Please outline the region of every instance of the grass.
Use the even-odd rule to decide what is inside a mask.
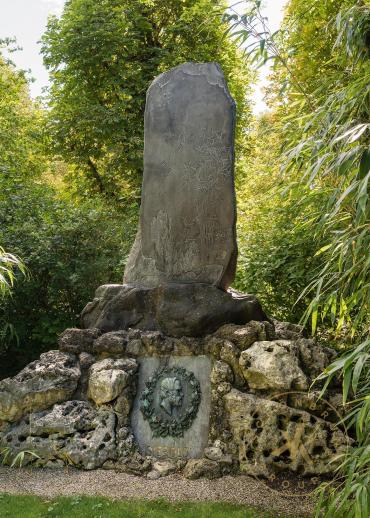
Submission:
[[[225,503],[199,503],[185,502],[171,503],[162,499],[154,501],[130,500],[112,500],[101,497],[89,497],[85,496],[63,497],[47,500],[34,496],[0,494],[0,518],[145,518],[211,518],[274,518],[278,516],[239,505],[233,505]]]

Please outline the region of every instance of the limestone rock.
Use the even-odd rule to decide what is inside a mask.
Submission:
[[[304,330],[303,326],[297,324],[293,324],[288,322],[282,322],[274,320],[275,331],[277,340],[296,340],[304,337]]]
[[[297,347],[298,347],[300,359],[304,372],[313,380],[324,370],[335,357],[335,351],[323,347],[313,339],[300,338],[295,342]]]
[[[137,369],[137,364],[135,360],[129,359],[105,359],[93,364],[90,369],[90,373],[88,385],[88,397],[94,401],[98,405],[110,402],[119,396],[123,390],[128,384],[131,376]]]
[[[175,472],[176,470],[176,464],[173,462],[164,460],[160,460],[153,463],[153,468],[159,473],[161,477],[163,477]]]
[[[344,452],[348,446],[348,442],[342,431],[332,423],[327,422],[304,411],[290,408],[286,405],[241,392],[234,389],[224,397],[230,425],[239,453],[240,469],[248,474],[268,476],[277,471],[288,470],[305,475],[330,473],[336,466],[335,457]]]
[[[218,462],[223,456],[224,455],[220,447],[210,446],[212,447],[205,448],[204,453],[205,457],[211,460]]]
[[[92,428],[91,422],[94,420],[96,413],[89,403],[76,400],[72,400],[61,404],[55,404],[52,409],[41,412],[31,413],[29,417],[29,435],[37,436],[48,435],[58,435],[58,437],[63,437],[72,435],[78,432],[90,431]]]
[[[137,475],[142,475],[146,473],[151,469],[152,465],[151,459],[140,454],[137,443],[134,436],[128,427],[122,427],[117,432],[117,461],[115,464],[114,469],[120,471]]]
[[[272,342],[263,341],[254,343],[250,348],[242,352],[240,356],[240,364],[245,378],[250,388],[260,390],[282,390],[298,389],[300,390],[308,388],[308,382],[306,377],[299,366],[298,350],[294,342],[280,340]]]
[[[244,350],[250,347],[254,342],[259,341],[273,340],[275,337],[274,325],[267,321],[251,321],[244,325],[226,324],[215,331],[215,335],[221,337],[230,341],[237,345],[240,350]]]
[[[135,388],[132,383],[125,388],[117,398],[114,404],[114,410],[117,416],[119,426],[125,426],[128,424],[129,416],[132,407],[133,401],[135,394]]]
[[[240,352],[236,345],[231,342],[227,340],[224,340],[219,354],[220,359],[228,364],[232,369],[234,377],[234,385],[239,388],[242,388],[245,384],[243,373],[241,367],[239,363]]]
[[[59,349],[62,351],[71,353],[78,354],[82,352],[86,352],[91,353],[94,340],[100,336],[101,332],[100,330],[92,328],[93,329],[87,329],[69,328],[59,335],[58,340]]]
[[[183,476],[188,479],[194,480],[203,477],[211,479],[219,477],[221,473],[219,464],[217,462],[204,458],[200,459],[192,459],[188,461],[183,471]]]
[[[79,363],[81,374],[76,391],[75,392],[72,397],[72,399],[77,400],[88,400],[87,395],[89,374],[89,370],[91,366],[96,360],[94,356],[85,352],[79,353]]]
[[[93,347],[93,351],[95,354],[108,356],[115,355],[120,355],[124,354],[127,345],[128,339],[128,333],[125,331],[116,331],[114,332],[109,332],[104,334],[94,341]]]
[[[169,336],[179,337],[188,336],[201,336],[211,333],[225,323],[244,324],[252,320],[268,320],[258,301],[254,296],[225,292],[213,286],[199,283],[190,284],[169,284],[151,288],[137,287],[126,285],[105,285],[97,289],[94,300],[85,307],[81,316],[83,327],[88,328],[97,328],[106,333],[112,331],[124,330],[134,327],[141,330],[154,331],[160,331]]]
[[[220,361],[216,361],[213,365],[211,372],[210,380],[213,384],[217,385],[223,382],[232,382],[234,377],[232,370],[228,364],[224,362]]]
[[[106,410],[95,410],[89,403],[82,401],[69,401],[60,405],[56,405],[50,410],[32,414],[26,419],[15,425],[3,436],[2,444],[10,448],[12,457],[23,450],[29,450],[37,454],[41,458],[36,462],[40,465],[46,464],[50,461],[61,460],[65,463],[86,469],[96,469],[109,459],[113,459],[117,456],[115,442],[115,416],[113,412]],[[26,462],[34,460],[31,456]]]
[[[344,415],[344,410],[342,397],[341,393],[330,390],[326,390],[323,398],[320,390],[313,390],[308,392],[290,392],[288,396],[288,405],[291,407],[307,411],[326,420],[333,422],[338,422]]]
[[[41,354],[40,359],[33,362],[28,365],[19,373],[15,377],[5,379],[0,382],[0,420],[12,422],[20,419],[29,412],[45,409],[49,407],[55,403],[64,401],[70,398],[76,389],[81,372],[76,356],[71,354],[59,351],[50,351],[45,353]]]
[[[229,93],[221,68],[215,63],[185,63],[156,77],[147,92],[144,125],[144,168],[140,224],[137,236],[126,265],[124,282],[144,286],[157,286],[164,283],[204,283],[226,288],[232,283],[235,273],[237,250],[235,225],[236,219],[236,207],[234,183],[234,142],[235,104]]]

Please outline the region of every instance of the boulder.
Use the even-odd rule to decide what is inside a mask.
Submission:
[[[155,470],[159,473],[161,477],[163,477],[175,472],[176,470],[176,464],[173,463],[175,462],[164,460],[159,460],[153,463],[153,465],[154,470]]]
[[[268,476],[274,473],[286,470],[292,471],[303,475],[322,475],[332,472],[338,464],[335,460],[339,455],[345,452],[348,446],[348,439],[338,426],[303,411],[290,408],[284,404],[262,398],[233,389],[224,396],[225,405],[234,442],[237,446],[240,469],[248,474],[259,476]]]
[[[194,480],[203,477],[210,479],[218,478],[221,474],[220,466],[219,466],[218,462],[205,458],[199,459],[191,459],[187,462],[185,467],[183,471],[183,476],[188,479]]]
[[[275,328],[276,338],[278,340],[296,340],[305,336],[304,327],[297,324],[293,324],[289,322],[284,322],[273,320]]]
[[[109,332],[104,334],[95,340],[93,346],[93,352],[98,355],[110,356],[111,355],[121,355],[125,353],[126,348],[128,340],[128,333],[125,331],[116,331],[114,332]]]
[[[21,451],[28,450],[38,455],[37,465],[45,465],[51,461],[62,460],[65,464],[69,464],[86,469],[95,469],[99,467],[110,458],[114,459],[117,455],[115,441],[115,416],[113,412],[105,409],[96,410],[89,403],[82,401],[70,401],[54,406],[51,410],[30,414],[29,418],[18,423],[3,435],[1,444],[11,449],[11,458]],[[35,461],[35,457],[28,457],[25,463]]]
[[[335,358],[336,354],[334,350],[323,347],[313,339],[299,338],[295,343],[298,349],[301,364],[303,370],[311,380],[315,379],[329,364]]]
[[[169,336],[181,337],[186,336],[201,336],[211,333],[226,323],[245,324],[252,320],[268,320],[258,301],[254,296],[222,291],[214,286],[200,283],[195,284],[178,284],[172,283],[151,288],[128,285],[104,285],[97,289],[94,300],[85,307],[81,316],[83,328],[97,328],[106,333],[111,331],[126,330],[130,327],[149,331],[160,331]]]
[[[69,352],[74,354],[78,354],[82,352],[86,352],[91,353],[94,340],[101,335],[101,331],[97,329],[88,329],[68,328],[63,332],[59,335],[58,340],[59,349],[65,352]]]
[[[19,420],[28,413],[45,409],[58,402],[62,402],[69,399],[76,389],[81,373],[76,356],[69,353],[58,351],[50,351],[42,354],[39,359],[29,364],[13,378],[8,378],[0,381],[0,420],[12,422]]]
[[[110,402],[117,398],[128,384],[132,376],[137,369],[137,364],[135,360],[131,359],[105,359],[93,364],[90,369],[89,381],[88,382],[88,397],[94,401],[98,405]]]
[[[233,463],[232,456],[229,454],[224,454],[220,447],[214,446],[210,446],[204,450],[204,454],[207,459],[217,462],[221,465],[230,465]]]
[[[281,391],[293,389],[303,390],[308,388],[308,381],[299,364],[299,352],[297,347],[294,342],[286,341],[269,341],[256,342],[248,349],[241,353],[239,362],[245,378],[250,388],[258,390],[277,390]]]
[[[273,340],[275,337],[275,333],[273,324],[267,321],[249,321],[246,325],[226,324],[216,330],[215,335],[232,342],[237,345],[240,350],[244,350],[250,347],[254,342],[259,341]]]

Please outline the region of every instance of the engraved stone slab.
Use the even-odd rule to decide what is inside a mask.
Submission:
[[[178,357],[173,356],[169,358],[145,357],[140,360],[138,387],[131,418],[132,429],[142,454],[151,455],[157,458],[196,458],[201,457],[208,441],[209,420],[211,396],[210,389],[210,381],[211,361],[209,357],[203,356],[192,357],[188,356]]]
[[[236,207],[234,183],[234,139],[235,103],[229,93],[221,68],[215,63],[186,63],[158,76],[148,88],[145,115],[144,172],[142,191],[142,203],[138,233],[126,266],[124,283],[151,287],[168,282],[191,282],[211,284],[226,289],[234,279],[237,254],[235,223],[236,219]]]

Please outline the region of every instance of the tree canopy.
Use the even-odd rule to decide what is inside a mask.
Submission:
[[[243,63],[236,45],[225,37],[225,25],[220,16],[223,4],[213,0],[101,0],[69,0],[60,19],[52,16],[42,40],[45,64],[50,71],[52,83],[49,94],[50,110],[48,128],[54,150],[75,167],[73,176],[91,192],[99,192],[109,196],[122,196],[137,195],[141,180],[143,148],[143,119],[146,89],[157,74],[186,61],[218,61],[223,68],[238,104],[239,124],[239,152],[242,152],[244,128],[249,112],[249,102],[246,95],[250,75]]]

